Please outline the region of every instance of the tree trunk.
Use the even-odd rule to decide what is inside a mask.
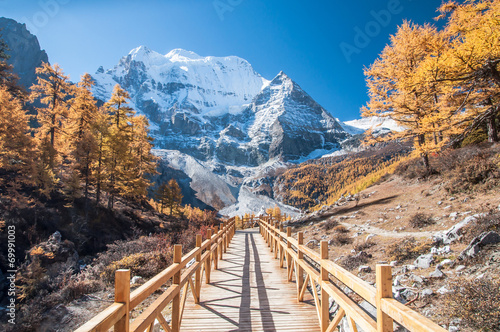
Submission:
[[[496,116],[497,112],[493,112],[486,120],[487,127],[488,133],[488,142],[493,143],[498,142],[498,135],[496,127]],[[497,109],[498,111],[498,106]]]

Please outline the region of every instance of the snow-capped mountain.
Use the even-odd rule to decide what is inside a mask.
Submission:
[[[339,150],[341,142],[350,137],[337,120],[316,102],[289,77],[281,71],[271,82],[259,75],[247,61],[236,56],[222,57],[203,57],[189,51],[177,49],[163,55],[142,46],[133,50],[119,61],[113,69],[105,70],[101,67],[93,77],[96,83],[94,94],[103,101],[108,100],[115,85],[119,84],[131,95],[131,106],[148,117],[156,148],[171,150],[157,153],[173,167],[182,171],[192,179],[191,186],[197,193],[198,198],[211,206],[226,207],[236,202],[241,191],[246,198],[252,189],[242,191],[246,179],[259,172],[259,166],[272,161],[284,162],[297,160],[322,151],[326,153]],[[217,185],[219,194],[205,195],[200,193],[206,183],[220,182],[212,174],[228,185]]]
[[[352,135],[362,133],[370,129],[375,133],[385,133],[390,131],[394,131],[399,132],[405,130],[405,128],[397,124],[393,119],[381,117],[369,117],[365,118],[359,119],[343,122],[343,128]]]

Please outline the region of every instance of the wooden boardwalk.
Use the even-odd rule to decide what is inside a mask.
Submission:
[[[274,259],[258,229],[237,231],[223,260],[219,262],[219,270],[212,271],[210,284],[202,286],[200,304],[194,304],[192,297],[188,298],[182,320],[181,331],[298,331],[302,332],[311,331],[320,331],[318,316],[312,297],[308,293],[303,302],[298,302],[296,284],[287,282],[286,269],[279,269],[279,261]]]

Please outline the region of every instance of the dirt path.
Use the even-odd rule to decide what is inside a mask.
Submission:
[[[368,234],[373,234],[386,237],[397,238],[413,237],[418,238],[428,238],[433,236],[437,231],[428,232],[430,231],[417,231],[413,232],[401,231],[390,231],[379,228],[374,226],[366,225],[358,225],[342,222],[341,223],[343,226],[349,229],[353,232],[360,232]]]

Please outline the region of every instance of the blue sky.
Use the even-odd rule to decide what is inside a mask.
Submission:
[[[249,61],[257,72],[270,80],[282,69],[330,113],[344,121],[359,118],[359,109],[367,100],[367,96],[363,68],[373,62],[404,19],[411,20],[418,23],[433,22],[440,0],[394,0],[372,1],[366,0],[348,1],[328,0],[324,1],[268,0],[145,0],[139,1],[115,0],[0,0],[0,15],[26,23],[31,32],[37,35],[42,48],[46,50],[52,63],[58,63],[74,82],[85,72],[94,73],[101,64],[106,69],[112,67],[133,48],[143,45],[164,54],[175,48],[187,49],[204,56],[218,56],[237,55]]]

